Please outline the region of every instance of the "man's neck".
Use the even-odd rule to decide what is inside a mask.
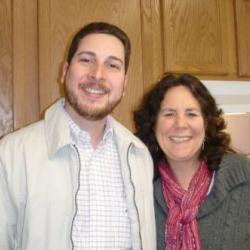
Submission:
[[[95,149],[98,145],[99,143],[102,139],[104,134],[107,117],[104,118],[99,120],[90,120],[86,119],[78,114],[77,112],[70,107],[69,109],[68,107],[64,109],[66,110],[66,111],[71,118],[80,128],[88,133],[89,133],[91,140],[92,147]]]

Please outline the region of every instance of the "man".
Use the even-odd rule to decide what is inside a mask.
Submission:
[[[127,72],[130,54],[130,42],[126,34],[117,27],[107,23],[90,23],[79,31],[73,39],[68,54],[67,60],[64,65],[62,78],[66,95],[48,109],[43,120],[4,137],[0,143],[0,249],[44,250],[117,249],[136,249],[151,250],[155,249],[155,230],[153,204],[152,183],[153,168],[151,158],[145,146],[126,129],[109,115],[122,98],[127,80]]]

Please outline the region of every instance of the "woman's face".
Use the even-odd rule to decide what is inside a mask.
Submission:
[[[156,123],[155,132],[158,143],[167,158],[170,165],[177,162],[197,161],[205,136],[205,124],[200,106],[198,102],[186,86],[180,86],[170,88],[163,99]]]

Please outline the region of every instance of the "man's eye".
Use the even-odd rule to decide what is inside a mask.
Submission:
[[[86,62],[86,63],[90,62],[90,59],[86,58],[81,58],[80,61],[82,62]]]
[[[118,70],[122,67],[121,66],[115,63],[110,63],[108,64],[109,68],[113,69]]]
[[[84,64],[93,64],[95,60],[93,58],[83,57],[79,59],[80,62]]]
[[[119,69],[119,66],[115,64],[110,64],[110,67],[114,68]]]

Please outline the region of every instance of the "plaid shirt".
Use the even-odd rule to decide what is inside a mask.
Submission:
[[[131,249],[131,240],[130,223],[128,215],[120,162],[112,127],[109,120],[107,120],[104,136],[96,149],[93,149],[90,140],[90,136],[87,132],[82,130],[69,118],[69,125],[73,141],[77,148],[80,158],[80,164],[79,187],[76,198],[77,212],[73,222],[72,235],[74,250],[94,250],[103,249],[112,250]]]

